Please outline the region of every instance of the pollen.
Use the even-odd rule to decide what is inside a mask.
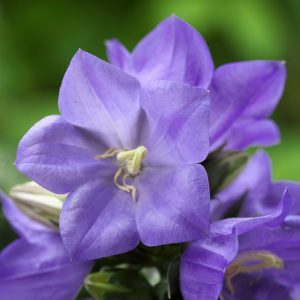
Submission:
[[[232,282],[233,277],[241,273],[248,274],[261,271],[265,269],[273,268],[278,269],[282,269],[284,266],[282,259],[272,253],[268,251],[249,251],[238,255],[236,259],[230,264],[225,273],[226,283],[229,290],[234,295],[234,288]]]
[[[120,165],[119,169],[116,172],[114,176],[114,183],[117,187],[119,189],[123,191],[131,193],[132,197],[135,202],[136,198],[136,187],[133,185],[127,183],[127,179],[132,178],[138,175],[142,168],[142,164],[148,152],[146,146],[139,146],[133,150],[123,149],[119,150],[115,148],[110,148],[102,154],[95,156],[96,160],[102,159],[111,158],[116,156],[116,158]]]

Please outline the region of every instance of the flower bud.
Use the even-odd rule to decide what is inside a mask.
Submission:
[[[63,201],[66,197],[66,194],[62,195],[53,193],[47,190],[36,183],[32,181],[26,183],[17,185],[12,188],[10,192],[11,197],[19,208],[29,217],[46,225],[53,227],[53,226],[57,227],[58,225],[59,218],[62,207]]]

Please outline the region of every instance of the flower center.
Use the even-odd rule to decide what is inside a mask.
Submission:
[[[225,273],[226,283],[229,290],[234,295],[234,288],[232,282],[232,278],[240,273],[244,273],[248,274],[261,271],[265,269],[273,268],[280,269],[284,267],[283,261],[277,256],[268,251],[248,251],[241,254],[237,256],[235,260],[230,264]]]
[[[117,160],[123,163],[124,161],[127,172],[132,176],[136,176],[139,172],[141,168],[142,162],[146,156],[147,155],[147,151],[146,147],[142,146],[138,146],[137,148],[133,150],[129,150],[121,151],[117,154]]]
[[[139,146],[133,150],[110,148],[102,154],[95,157],[97,160],[101,159],[110,158],[116,156],[118,162],[120,162],[120,166],[114,176],[114,183],[120,190],[125,191],[131,193],[134,202],[136,198],[136,186],[127,184],[126,181],[129,177],[135,177],[140,171],[142,167],[142,163],[145,158],[147,154],[147,148],[144,146]],[[120,181],[120,176],[121,178],[121,184]]]

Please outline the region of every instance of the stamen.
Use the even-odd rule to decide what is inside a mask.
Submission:
[[[95,156],[96,161],[97,160],[109,158],[117,156],[117,160],[122,163],[120,167],[117,171],[114,176],[114,184],[121,190],[126,192],[131,193],[134,203],[136,199],[136,193],[137,191],[135,186],[127,184],[126,181],[130,176],[135,176],[139,173],[142,166],[142,162],[147,155],[147,151],[146,147],[142,146],[138,146],[135,150],[129,150],[125,149],[121,150],[114,148],[110,148],[102,154]],[[122,176],[122,184],[118,182],[120,176]]]
[[[268,251],[249,251],[241,254],[230,264],[225,273],[226,283],[229,290],[234,295],[234,288],[232,282],[233,277],[234,277],[240,273],[244,273],[248,274],[261,271],[265,269],[273,268],[280,269],[284,267],[283,261],[277,256]]]
[[[94,158],[97,160],[108,158],[110,158],[116,155],[116,154],[120,151],[115,148],[110,148],[103,153],[104,154],[96,155]]]
[[[147,151],[146,147],[142,146],[138,146],[136,149],[132,150],[128,150],[119,152],[117,155],[117,160],[125,162],[127,170],[129,174],[134,176],[137,175],[140,170],[142,162],[146,156],[147,155]]]

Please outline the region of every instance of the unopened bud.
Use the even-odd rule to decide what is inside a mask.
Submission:
[[[63,201],[67,195],[56,194],[49,191],[32,181],[26,183],[17,185],[12,188],[10,192],[10,196],[14,201],[17,206],[27,215],[31,218],[44,224],[53,227],[53,226],[57,227],[62,207]]]

